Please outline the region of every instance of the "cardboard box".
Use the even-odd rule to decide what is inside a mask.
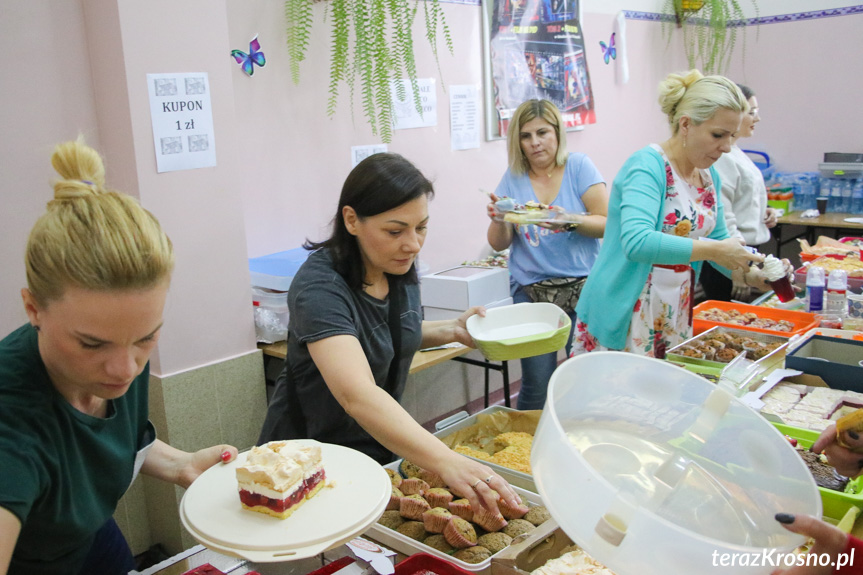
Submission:
[[[465,311],[473,306],[484,305],[510,298],[509,270],[501,268],[495,268],[464,266],[457,267],[428,274],[421,277],[421,301],[424,306],[444,309]]]
[[[451,309],[428,306],[423,306],[423,319],[428,321],[447,320],[458,318],[466,310],[462,309]],[[486,309],[490,309],[513,304],[513,297],[508,297],[494,302],[483,304]]]
[[[491,561],[491,575],[528,575],[534,570],[542,566],[550,560],[558,558],[566,547],[572,545],[572,541],[562,530],[552,518],[527,534],[526,538],[519,542],[515,542],[494,556]]]
[[[788,353],[785,362],[786,368],[800,370],[805,373],[820,376],[830,388],[863,392],[863,346],[863,342],[836,338],[820,335],[814,335],[807,341]]]

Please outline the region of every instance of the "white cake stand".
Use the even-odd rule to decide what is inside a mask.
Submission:
[[[244,509],[240,504],[235,468],[246,460],[247,453],[240,454],[236,460],[227,464],[218,464],[201,475],[185,493],[180,505],[180,517],[184,526],[201,544],[218,552],[258,562],[290,561],[310,557],[349,541],[372,525],[384,511],[391,495],[391,481],[382,466],[364,454],[346,447],[307,440],[297,440],[302,444],[320,445],[327,483],[312,499],[308,500],[288,518],[284,520]]]

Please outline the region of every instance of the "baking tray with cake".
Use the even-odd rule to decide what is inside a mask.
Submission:
[[[707,300],[695,306],[693,310],[693,333],[697,335],[717,325],[743,330],[787,337],[804,332],[817,326],[819,322],[814,313],[810,313],[757,306],[733,302]]]
[[[389,509],[366,532],[369,538],[404,554],[425,553],[449,561],[465,571],[487,573],[492,559],[515,541],[553,520],[537,494],[512,486],[528,510],[500,509],[511,518],[507,522],[488,514],[484,517],[475,516],[466,500],[450,500],[449,497],[459,497],[445,489],[425,486],[421,493],[414,493],[426,477],[433,484],[441,479],[437,476],[430,477],[417,467],[400,459],[383,467],[393,475],[393,493]],[[443,518],[434,513],[427,513],[432,507],[448,509],[449,515]],[[447,496],[445,501],[434,501],[443,495]],[[466,540],[460,539],[461,533],[465,533]],[[402,478],[405,471],[411,476]],[[412,482],[408,489],[407,482]]]
[[[744,352],[749,359],[765,370],[782,365],[790,339],[788,335],[776,335],[722,326],[714,326],[667,351],[665,359],[680,364],[694,372],[689,366],[698,366],[712,369],[706,373],[719,374],[733,361]]]
[[[501,406],[492,406],[470,416],[463,412],[463,418],[437,431],[433,434],[455,451],[483,462],[511,484],[536,494],[536,487],[530,472],[530,447],[523,451],[515,446],[506,449],[509,442],[528,439],[532,441],[542,410],[521,411]]]
[[[851,506],[863,510],[863,477],[850,480],[838,474],[826,463],[814,461],[821,456],[807,451],[817,439],[820,433],[814,431],[781,424],[774,423],[775,427],[784,435],[795,440],[798,448],[806,451],[800,454],[812,472],[822,499],[823,515],[827,518],[838,522],[845,516]]]

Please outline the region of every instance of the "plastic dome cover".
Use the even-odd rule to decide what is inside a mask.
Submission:
[[[593,352],[567,360],[554,373],[549,384],[548,399],[533,441],[531,463],[538,491],[554,519],[575,543],[619,575],[691,575],[717,571],[751,574],[770,574],[776,567],[771,564],[804,543],[805,538],[785,530],[773,517],[779,512],[821,516],[821,500],[813,477],[793,447],[772,424],[728,393],[699,376],[664,361],[620,352]]]

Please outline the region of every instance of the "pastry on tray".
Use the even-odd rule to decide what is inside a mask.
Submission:
[[[298,442],[288,441],[273,441],[251,449],[244,463],[236,468],[236,474],[240,500],[243,508],[284,519],[288,517],[307,500],[315,496],[325,484],[325,476],[320,447],[316,445],[304,445]]]

